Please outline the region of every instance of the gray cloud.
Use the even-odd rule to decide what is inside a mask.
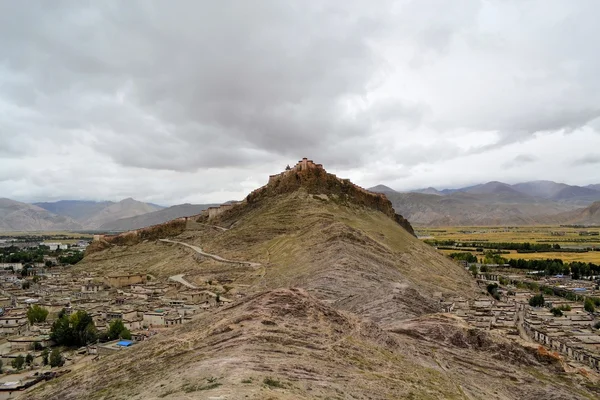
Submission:
[[[588,154],[584,156],[573,161],[573,165],[584,165],[599,164],[600,162],[600,154]]]
[[[9,73],[29,68],[31,83],[13,87],[13,97],[50,115],[55,123],[67,129],[96,129],[102,137],[94,147],[122,165],[159,169],[190,170],[200,167],[222,167],[246,164],[261,154],[297,155],[319,147],[332,147],[341,141],[368,135],[372,129],[371,111],[368,107],[350,112],[346,108],[346,101],[366,95],[367,87],[379,64],[367,41],[379,31],[376,21],[385,18],[385,4],[375,15],[347,10],[345,5],[325,6],[310,1],[299,7],[274,1],[259,5],[244,3],[182,2],[179,7],[160,2],[108,2],[93,8],[68,1],[47,14],[16,5],[4,5],[23,19],[18,25],[8,20],[1,32]],[[347,159],[358,159],[359,149],[354,149]],[[412,113],[419,110],[406,109],[402,112],[410,120]]]
[[[385,179],[401,186],[403,180],[419,180],[419,174],[432,182],[415,182],[419,188],[439,182],[450,164],[535,140],[538,149],[550,148],[551,138],[563,133],[595,143],[600,119],[600,56],[589,48],[590,38],[600,36],[600,27],[594,20],[600,9],[596,1],[460,2],[411,0],[379,2],[377,8],[364,1],[287,3],[273,0],[261,2],[157,1],[108,1],[90,4],[70,0],[38,4],[0,1],[0,191],[23,199],[48,196],[104,197],[119,194],[176,203],[192,187],[203,194],[196,198],[212,200],[240,194],[295,159],[307,155],[332,169],[365,180],[364,187]],[[503,158],[494,166],[476,168],[479,175],[468,179],[484,181],[500,168],[532,163],[520,149],[514,159]],[[554,171],[589,165],[564,160]]]
[[[527,164],[534,162],[538,160],[538,158],[530,154],[520,154],[516,156],[511,160],[503,164],[504,167],[509,168],[521,166]]]

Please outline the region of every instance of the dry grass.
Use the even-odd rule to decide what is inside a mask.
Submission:
[[[228,258],[263,263],[261,268],[239,267],[197,258],[192,250],[181,246],[152,241],[129,246],[117,246],[88,256],[75,270],[93,269],[102,273],[127,270],[147,271],[160,278],[183,272],[200,281],[219,275],[233,280],[232,286],[245,284],[247,296],[236,304],[198,315],[192,322],[101,360],[24,394],[25,399],[108,399],[183,398],[314,399],[337,398],[373,399],[401,398],[420,399],[509,398],[533,399],[550,397],[568,398],[576,382],[538,382],[528,370],[551,375],[553,368],[538,364],[522,350],[508,345],[504,339],[476,333],[456,318],[430,315],[441,309],[438,301],[433,299],[433,292],[470,297],[477,293],[473,280],[465,270],[413,237],[387,216],[371,209],[340,202],[335,198],[318,199],[299,191],[269,198],[227,214],[217,223],[232,229],[224,232],[206,227],[187,230],[176,239],[202,247],[205,251]],[[399,334],[384,330],[393,327]]]
[[[529,242],[558,243],[567,246],[600,246],[600,236],[579,236],[579,231],[585,230],[588,231],[600,232],[600,227],[588,228],[568,228],[557,226],[513,227],[509,228],[501,227],[464,227],[450,227],[432,228],[420,227],[414,228],[420,236],[430,235],[437,240],[450,240],[463,241],[486,240],[490,242]],[[553,236],[550,232],[564,232],[565,236]],[[571,240],[582,240],[582,242],[574,242]]]
[[[558,244],[562,247],[600,247],[600,236],[579,236],[581,230],[599,232],[600,227],[592,228],[568,228],[557,226],[538,226],[536,227],[515,227],[511,228],[495,227],[454,227],[432,228],[417,228],[416,230],[420,236],[431,236],[436,240],[453,240],[461,242],[479,241],[521,243],[525,242],[538,243]],[[513,251],[502,256],[509,259],[537,259],[558,258],[568,262],[576,261],[600,263],[600,251],[596,251],[584,253],[553,252],[535,253],[518,253]],[[551,232],[564,232],[565,236],[553,236]],[[460,250],[441,250],[446,255]]]

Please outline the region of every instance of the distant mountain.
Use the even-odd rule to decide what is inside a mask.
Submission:
[[[559,200],[577,200],[592,201],[600,199],[600,192],[596,190],[588,188],[576,186],[567,186],[555,195],[552,199]]]
[[[43,230],[73,230],[82,228],[81,224],[69,217],[57,215],[37,206],[19,202],[1,197],[0,202],[0,231],[20,231]]]
[[[133,217],[157,211],[161,209],[158,206],[152,205],[135,200],[131,198],[127,198],[117,203],[112,204],[106,207],[84,220],[84,226],[92,228],[97,228],[109,222],[125,218]]]
[[[97,229],[102,225],[119,219],[133,217],[163,209],[161,206],[145,203],[129,198],[118,202],[105,201],[101,202],[72,200],[63,200],[55,202],[36,203],[36,205],[52,213],[72,218],[78,222],[84,229]]]
[[[558,194],[565,189],[569,187],[569,185],[562,183],[558,183],[551,181],[540,180],[538,181],[534,181],[521,183],[512,185],[513,188],[521,192],[532,196],[550,199],[555,197]]]
[[[413,193],[429,194],[436,195],[444,195],[444,193],[432,187],[427,187],[429,188],[419,189],[411,191]]]
[[[396,191],[384,185],[380,184],[373,187],[366,189],[368,190],[375,193],[397,193]]]
[[[34,203],[34,205],[41,207],[55,214],[71,217],[72,219],[83,221],[89,218],[103,209],[115,203],[110,201],[104,201],[100,202],[92,201],[70,200],[61,200],[54,202],[46,202]]]
[[[564,224],[571,224],[594,225],[600,225],[600,201],[598,201],[593,203],[587,207],[560,214],[554,217],[558,222]]]
[[[519,202],[523,195],[529,198],[546,199],[562,202],[571,202],[575,206],[586,205],[600,199],[600,185],[589,185],[586,187],[565,184],[551,181],[540,180],[514,184],[512,185],[496,181],[455,189],[448,189],[438,190],[434,188],[421,189],[411,191],[411,193],[417,193],[447,195],[459,192],[474,194],[494,194],[509,200],[513,196],[512,202]]]
[[[508,193],[515,194],[520,193],[507,184],[497,181],[493,181],[487,183],[463,188],[458,191],[462,192],[476,194],[487,194]]]
[[[202,204],[200,205],[186,204],[177,205],[152,212],[132,217],[119,219],[117,220],[105,223],[98,228],[99,230],[114,231],[125,231],[132,230],[159,224],[181,217],[196,215],[200,213],[204,210],[212,206],[218,206],[218,204]]]
[[[438,195],[415,193],[406,193],[386,194],[397,212],[401,214],[415,225],[430,226],[448,226],[499,225],[529,225],[539,223],[552,223],[545,217],[573,210],[575,206],[544,199],[539,199],[520,193],[515,194],[500,185],[494,189],[489,186],[485,188],[479,188],[474,191],[487,191],[491,193],[472,193],[457,191],[442,196]]]

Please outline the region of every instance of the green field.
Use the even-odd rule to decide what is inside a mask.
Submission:
[[[600,227],[586,228],[580,228],[553,226],[537,226],[533,227],[451,227],[434,228],[418,227],[414,230],[421,239],[446,240],[453,240],[457,242],[519,243],[558,244],[561,248],[600,247],[600,236],[581,236],[580,231],[595,232],[600,232]],[[576,261],[600,263],[600,251],[593,251],[582,253],[555,252],[520,253],[513,250],[508,254],[502,254],[503,257],[510,259],[537,259],[558,258],[568,262]],[[461,250],[439,250],[446,254],[456,252]],[[479,255],[482,253],[473,253]]]
[[[24,241],[25,240],[52,242],[60,242],[64,244],[73,244],[80,240],[91,240],[94,236],[88,233],[63,231],[28,231],[26,232],[22,231],[18,232],[0,232],[0,239],[12,238]]]

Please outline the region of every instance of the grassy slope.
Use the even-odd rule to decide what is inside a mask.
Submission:
[[[176,239],[201,246],[205,251],[230,259],[260,262],[261,268],[239,267],[198,259],[193,251],[180,246],[151,241],[128,247],[120,246],[89,255],[77,266],[76,270],[96,270],[105,273],[117,271],[144,271],[161,278],[183,272],[198,282],[219,279],[234,279],[235,284],[250,285],[249,292],[280,287],[302,287],[338,307],[370,317],[380,323],[439,310],[439,306],[432,298],[433,291],[471,296],[475,291],[472,281],[464,270],[412,236],[399,225],[381,212],[350,204],[344,204],[324,196],[316,198],[301,191],[291,193],[267,198],[258,203],[225,215],[216,223],[233,227],[227,231],[204,228],[185,232]]]
[[[151,242],[97,252],[76,268],[123,269],[147,269],[159,276],[186,271],[199,280],[211,275],[233,276],[235,283],[250,285],[249,296],[237,304],[198,316],[194,321],[122,353],[112,355],[23,395],[30,399],[75,398],[103,399],[206,398],[295,399],[340,398],[373,399],[557,398],[566,399],[594,398],[571,377],[552,381],[556,366],[540,363],[533,354],[500,338],[469,329],[461,321],[424,316],[412,321],[405,318],[436,310],[428,295],[433,291],[473,294],[472,282],[463,270],[420,242],[381,213],[297,193],[267,199],[251,208],[227,213],[218,223],[232,228],[225,232],[207,228],[186,231],[177,239],[200,245],[207,251],[233,259],[260,261],[264,266],[256,269],[195,260],[191,251],[176,245]],[[296,290],[274,288],[291,286],[304,288]]]
[[[172,335],[157,336],[128,350],[110,356],[25,393],[21,398],[30,399],[192,399],[220,398],[227,399],[466,399],[593,399],[594,394],[570,376],[555,376],[557,363],[539,356],[535,349],[525,349],[492,334],[470,329],[453,317],[435,316],[406,321],[389,332],[380,329],[377,325],[326,305],[302,290],[279,289],[250,297],[247,301],[201,316],[189,324],[173,329]]]

